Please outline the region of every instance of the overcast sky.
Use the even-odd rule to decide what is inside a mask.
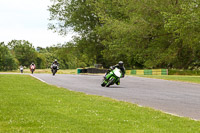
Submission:
[[[26,40],[33,44],[33,45],[36,49],[37,46],[44,47],[50,46],[53,44],[62,43],[67,42],[71,40],[71,34],[68,34],[67,37],[63,37],[58,35],[57,33],[53,33],[53,31],[49,30],[48,29],[48,23],[50,23],[50,21],[48,21],[49,16],[48,5],[52,5],[51,4],[50,0],[0,0],[0,42],[5,42],[6,45],[9,41],[16,39],[17,40]]]

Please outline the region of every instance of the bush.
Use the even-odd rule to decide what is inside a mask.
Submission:
[[[0,44],[0,71],[16,70],[18,65],[17,61],[11,53],[6,45],[2,42]]]
[[[169,69],[168,74],[169,75],[200,75],[200,70],[183,70],[173,69]]]

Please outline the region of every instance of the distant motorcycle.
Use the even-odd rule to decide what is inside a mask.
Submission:
[[[23,66],[20,67],[20,72],[23,73]]]
[[[105,79],[103,79],[103,81],[101,85],[103,87],[110,87],[108,86],[112,85],[118,81],[120,81],[118,80],[122,77],[122,73],[120,69],[116,68],[115,69],[109,72],[105,77]]]
[[[32,75],[35,70],[35,66],[33,65],[31,65],[30,68],[31,74],[32,72]]]
[[[52,64],[52,69],[51,67],[53,76],[55,75],[58,69],[58,65],[54,64]]]

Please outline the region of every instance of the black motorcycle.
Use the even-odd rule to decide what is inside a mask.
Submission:
[[[55,64],[53,64],[52,67],[52,71],[53,77],[55,75],[58,69],[58,66]]]

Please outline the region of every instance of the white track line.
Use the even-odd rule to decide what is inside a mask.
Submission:
[[[37,77],[32,74],[29,75],[31,76],[45,83],[47,83],[45,81]]]

